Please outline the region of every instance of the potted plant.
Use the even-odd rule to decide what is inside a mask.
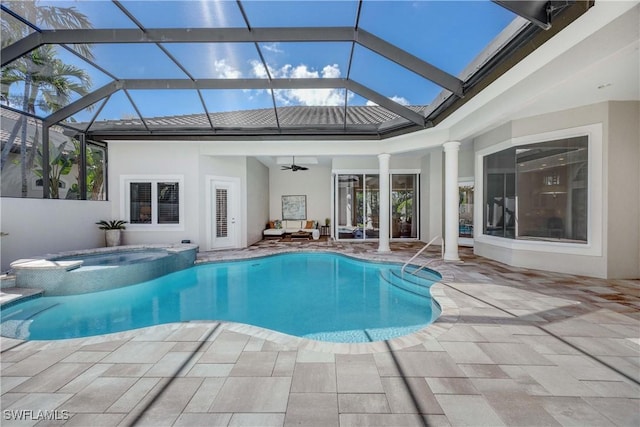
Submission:
[[[325,226],[330,226],[330,220],[331,222],[330,218],[325,218]]]
[[[121,244],[121,231],[125,229],[125,225],[128,221],[120,220],[111,220],[109,221],[103,220],[96,222],[100,230],[105,230],[105,241],[107,247],[118,246]]]

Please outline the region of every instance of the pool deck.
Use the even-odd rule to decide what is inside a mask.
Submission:
[[[436,298],[443,303],[443,315],[430,328],[408,337],[375,344],[331,344],[304,340],[240,324],[208,322],[163,325],[111,335],[62,341],[32,342],[1,338],[2,427],[17,425],[114,426],[144,425],[155,426],[356,426],[640,426],[640,280],[604,280],[511,267],[473,255],[469,249],[462,249],[460,264],[434,260],[430,266],[443,274],[443,282],[435,287]],[[205,262],[266,255],[296,250],[333,251],[367,259],[405,261],[417,251],[421,243],[391,243],[392,253],[378,254],[373,243],[301,242],[283,243],[265,240],[244,250],[199,253],[199,261]],[[41,419],[47,415],[59,419],[55,422]]]

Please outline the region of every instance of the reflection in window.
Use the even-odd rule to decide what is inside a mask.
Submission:
[[[473,218],[474,196],[474,188],[473,184],[459,184],[459,237],[464,238],[473,238]]]
[[[1,190],[2,197],[43,198],[43,187],[30,185],[34,180],[42,177],[37,175],[36,170],[42,168],[37,166],[36,159],[42,150],[42,121],[3,108],[1,124]]]
[[[363,175],[348,174],[338,176],[338,196],[337,209],[338,237],[341,239],[364,238],[362,231],[357,237],[358,216],[358,212],[362,212],[362,208],[358,206],[358,195],[360,195],[360,202],[362,201],[363,185]]]
[[[105,181],[106,176],[105,172],[106,158],[106,148],[93,144],[87,143],[86,154],[86,189],[87,191],[86,200],[106,200],[106,194]]]
[[[485,184],[484,205],[484,234],[503,237],[520,239],[566,241],[585,243],[587,239],[587,206],[588,140],[586,136],[519,146],[484,157],[484,180]]]
[[[512,148],[501,152],[486,156],[484,160],[485,203],[484,220],[484,233],[489,235],[502,237],[515,238],[516,209],[515,184],[515,149]]]
[[[130,218],[129,222],[132,224],[151,224],[152,220],[152,211],[151,207],[152,201],[152,187],[150,182],[132,182],[130,185]]]
[[[358,205],[363,208],[362,215],[358,214],[359,222],[358,227],[366,238],[379,238],[379,213],[380,209],[379,200],[379,175],[365,175],[365,193],[362,195],[363,203]]]
[[[588,143],[587,136],[579,137],[522,146],[516,150],[516,158],[518,205],[518,238],[527,239],[557,239],[565,241],[587,242],[587,182],[588,160]]]
[[[179,224],[179,184],[175,182],[161,182],[157,184],[158,202],[158,224]]]
[[[392,222],[391,231],[391,237],[396,238],[417,238],[417,217],[416,210],[418,205],[417,200],[417,181],[418,175],[414,174],[393,174],[391,180],[391,218]]]

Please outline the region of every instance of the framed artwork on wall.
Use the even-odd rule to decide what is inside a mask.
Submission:
[[[303,220],[307,218],[306,213],[306,195],[283,195],[282,198],[282,220]]]

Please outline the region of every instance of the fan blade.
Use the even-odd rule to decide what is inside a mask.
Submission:
[[[293,168],[289,166],[288,166],[283,166],[282,165],[281,170],[289,170]]]

